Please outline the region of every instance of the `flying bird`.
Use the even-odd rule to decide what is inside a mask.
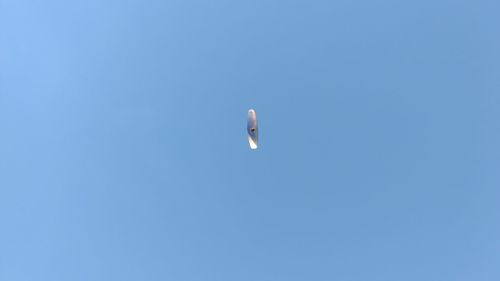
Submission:
[[[248,139],[249,145],[252,150],[254,150],[258,148],[258,126],[256,112],[254,109],[249,109],[248,114],[247,130],[248,134]]]

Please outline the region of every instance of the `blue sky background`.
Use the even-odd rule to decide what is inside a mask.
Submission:
[[[356,280],[500,280],[500,22],[498,1],[393,1],[96,1],[48,1],[0,0],[0,280]],[[246,116],[249,107],[256,108],[260,121],[260,150],[251,152],[246,141]]]

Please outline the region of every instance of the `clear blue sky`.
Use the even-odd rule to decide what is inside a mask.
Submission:
[[[496,0],[352,1],[48,1],[0,0],[0,281],[49,280],[128,280],[217,281],[387,280],[500,280],[500,2]],[[260,150],[250,151],[246,138],[247,109],[256,108],[260,119]]]

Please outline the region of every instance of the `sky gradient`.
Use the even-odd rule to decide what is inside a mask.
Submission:
[[[491,0],[467,1],[346,1],[49,1],[0,0],[0,281],[52,280],[143,280],[202,281],[399,280],[500,280],[500,32],[500,2]],[[247,109],[256,108],[259,118],[259,150],[249,150],[246,133]]]

